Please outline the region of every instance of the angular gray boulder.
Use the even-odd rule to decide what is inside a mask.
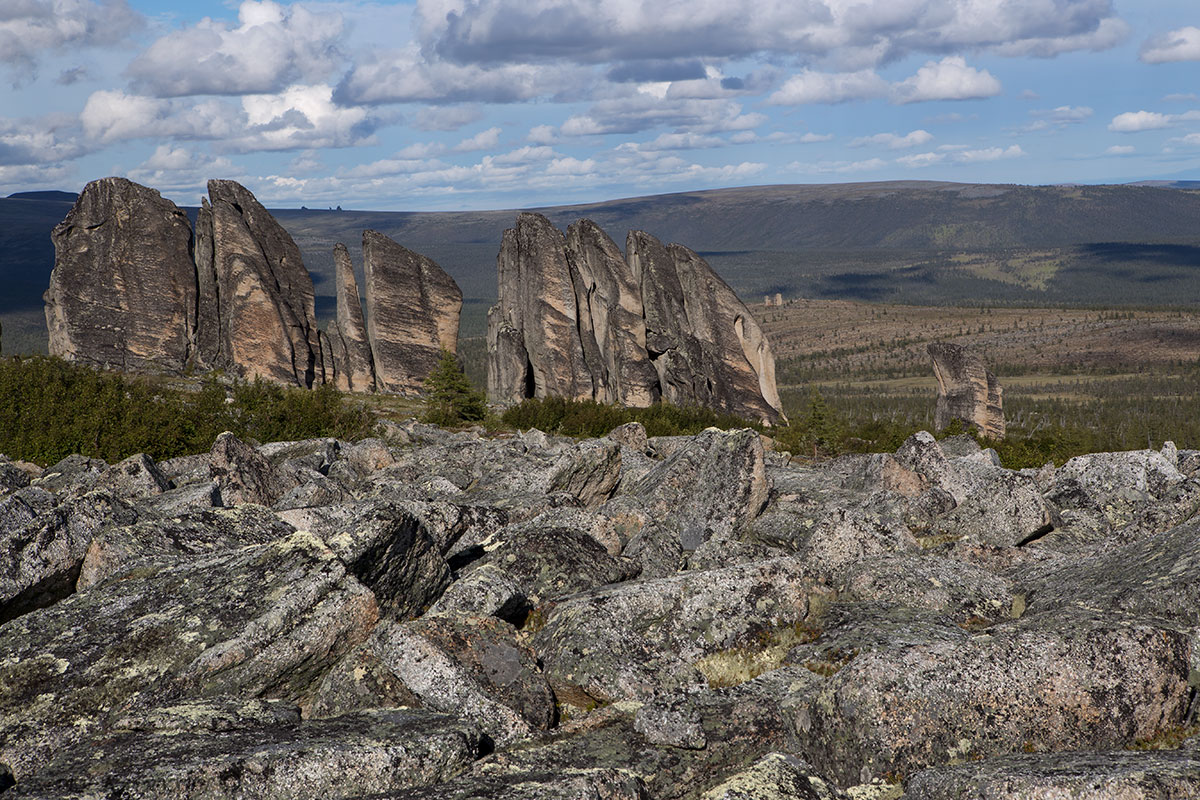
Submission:
[[[193,360],[196,325],[197,289],[192,254],[192,235],[186,213],[154,190],[116,176],[89,182],[66,217],[51,233],[56,252],[55,265],[44,297],[50,354],[93,366],[130,371],[182,372]]]
[[[456,352],[462,294],[454,280],[431,259],[405,248],[378,231],[364,230],[363,241],[367,328],[377,384],[381,390],[396,393],[412,393],[420,390],[426,377],[433,371],[441,351]]]
[[[955,419],[976,430],[987,439],[1000,439],[1004,437],[1005,427],[1002,405],[1002,386],[978,356],[962,346],[945,342],[933,342],[927,347],[938,383],[938,392],[935,411],[935,426],[939,431],[945,428]]]

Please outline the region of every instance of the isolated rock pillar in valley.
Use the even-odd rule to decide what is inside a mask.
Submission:
[[[456,352],[462,293],[454,280],[431,259],[407,249],[379,232],[367,230],[363,234],[364,269],[367,312],[367,332],[374,364],[376,382],[379,389],[390,392],[409,393],[421,390],[424,380],[436,366],[441,350]]]
[[[336,327],[329,337],[333,351],[333,371],[336,388],[340,391],[372,391],[375,387],[375,371],[357,283],[349,253],[345,245],[339,242],[335,245],[334,254],[336,273]]]
[[[89,182],[66,217],[51,233],[57,256],[45,297],[50,354],[99,367],[138,371],[182,372],[192,359],[196,320],[196,283],[191,251],[192,235],[186,214],[159,192],[116,176]]]
[[[232,180],[209,180],[208,187],[211,203],[213,259],[219,309],[220,366],[232,367],[245,378],[258,377],[309,388],[322,380],[322,359],[314,309],[314,288],[295,242],[248,190]]]
[[[938,393],[935,412],[935,427],[940,431],[956,419],[976,429],[988,439],[1002,439],[1005,433],[1005,423],[1002,406],[1002,387],[978,356],[960,345],[950,343],[936,342],[928,345],[927,350],[933,361],[934,372],[938,382]]]

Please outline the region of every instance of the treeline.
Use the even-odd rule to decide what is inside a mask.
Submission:
[[[353,439],[369,435],[377,421],[364,405],[348,401],[329,385],[313,390],[293,389],[262,381],[222,383],[214,376],[205,377],[197,390],[174,388],[149,378],[102,371],[54,358],[41,357],[0,359],[0,454],[48,465],[74,453],[113,462],[142,451],[159,460],[208,450],[219,433],[228,430],[241,437],[264,442],[326,436]]]

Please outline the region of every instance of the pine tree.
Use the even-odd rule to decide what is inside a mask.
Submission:
[[[437,365],[425,381],[425,412],[423,417],[426,422],[446,426],[458,425],[464,422],[477,422],[483,420],[487,413],[486,398],[483,393],[473,388],[464,373],[455,354],[442,350]]]

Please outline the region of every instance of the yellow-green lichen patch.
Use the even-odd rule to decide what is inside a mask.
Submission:
[[[712,688],[735,686],[780,667],[789,651],[796,646],[813,642],[821,635],[821,630],[801,622],[764,632],[758,636],[757,640],[747,645],[731,648],[706,656],[695,663],[695,667],[702,673]]]

